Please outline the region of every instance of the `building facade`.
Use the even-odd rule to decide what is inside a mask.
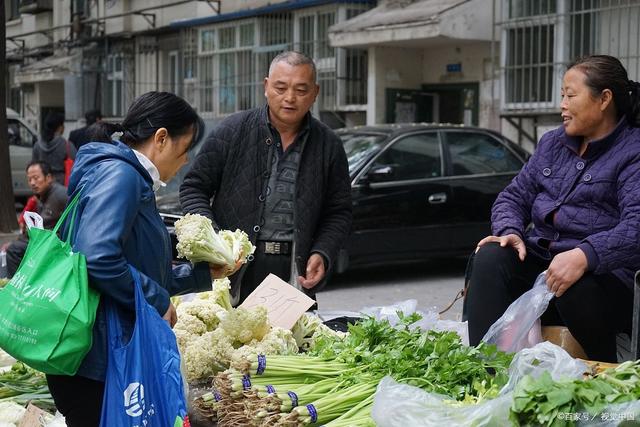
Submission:
[[[404,122],[443,122],[499,128],[499,106],[497,92],[499,88],[498,45],[492,30],[492,10],[487,0],[381,0],[375,8],[331,29],[330,38],[333,45],[339,47],[359,47],[368,50],[368,74],[367,123]]]
[[[591,54],[606,54],[618,57],[626,68],[632,81],[640,79],[640,0],[495,0],[495,21],[500,37],[500,103],[502,132],[531,149],[544,132],[560,125],[560,97],[562,78],[568,64],[578,57]]]
[[[151,90],[171,91],[186,98],[205,119],[217,120],[233,112],[265,104],[262,82],[272,58],[283,50],[293,49],[305,52],[316,59],[321,92],[313,112],[334,127],[363,123],[366,106],[367,50],[335,48],[328,43],[328,28],[370,9],[376,3],[367,0],[212,1],[175,0],[7,0],[7,54],[10,65],[6,77],[9,90],[8,105],[18,111],[37,129],[47,112],[54,110],[64,112],[68,122],[67,131],[81,125],[84,111],[100,108],[106,118],[116,120],[122,117],[133,98]]]
[[[573,57],[597,53],[619,56],[634,81],[640,79],[640,0],[230,0],[218,1],[176,0],[6,0],[5,4],[7,20],[8,105],[20,112],[37,128],[47,111],[63,111],[69,121],[68,131],[79,124],[84,112],[99,107],[107,118],[120,119],[133,98],[151,90],[168,90],[184,97],[207,119],[215,121],[231,113],[264,104],[262,83],[272,57],[289,48],[302,51],[316,59],[321,92],[313,112],[332,127],[391,122],[449,122],[493,128],[531,150],[544,132],[560,124],[559,96],[562,75]]]

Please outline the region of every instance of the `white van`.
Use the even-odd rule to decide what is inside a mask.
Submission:
[[[32,192],[27,182],[26,175],[26,168],[32,158],[33,145],[38,141],[37,132],[30,126],[26,122],[17,112],[7,107],[6,111],[8,123],[8,137],[12,179],[14,196],[22,198],[32,195]]]

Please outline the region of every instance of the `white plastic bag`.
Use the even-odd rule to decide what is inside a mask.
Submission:
[[[391,305],[385,306],[373,306],[365,307],[360,310],[361,313],[375,318],[378,320],[388,320],[391,326],[395,326],[399,321],[399,317],[397,313],[400,312],[405,315],[409,315],[416,312],[417,304],[417,300],[413,299],[397,302]]]
[[[500,394],[513,391],[516,385],[524,376],[528,375],[534,378],[538,378],[543,372],[549,372],[553,380],[560,380],[561,378],[580,379],[588,369],[587,365],[582,361],[572,358],[565,350],[558,346],[549,342],[542,342],[531,348],[524,349],[518,352],[514,357],[509,368],[509,381],[502,389]]]
[[[397,383],[391,377],[385,377],[380,383],[374,396],[374,403],[371,416],[378,426],[387,427],[457,426],[464,427],[500,427],[509,425],[509,409],[513,402],[513,390],[517,382],[525,375],[530,375],[535,378],[548,370],[554,379],[567,378],[581,378],[587,367],[584,363],[571,358],[563,349],[548,342],[543,342],[530,349],[524,349],[515,356],[509,368],[510,381],[500,392],[498,397],[473,405],[452,405],[442,401],[451,399],[437,394],[427,392],[417,387]]]
[[[490,328],[483,338],[483,342],[494,344],[502,351],[511,352],[516,352],[522,349],[532,347],[542,341],[540,322],[540,318],[547,308],[554,295],[548,288],[545,279],[546,272],[542,272],[537,278],[532,289],[526,292],[509,306],[505,312]]]
[[[423,331],[433,330],[438,331],[450,331],[455,332],[461,337],[461,342],[465,345],[469,345],[467,322],[460,322],[449,320],[440,320],[439,315],[435,309],[424,312],[417,310],[417,300],[411,299],[402,301],[386,306],[377,306],[365,307],[359,311],[360,313],[371,316],[379,320],[388,320],[390,325],[394,326],[398,324],[400,320],[398,314],[399,311],[405,315],[409,315],[415,313],[419,314],[422,318],[416,322],[411,324],[412,328],[418,327]]]
[[[66,427],[66,424],[64,416],[59,412],[56,412],[55,416],[44,426],[49,427]]]
[[[397,427],[448,426],[472,427],[493,426],[498,427],[509,425],[508,419],[512,398],[511,394],[503,395],[478,405],[452,406],[442,401],[448,398],[433,393],[429,393],[417,387],[398,383],[390,377],[384,377],[378,386],[375,396],[371,416],[378,427]]]
[[[615,405],[611,405],[606,408],[597,416],[581,416],[576,425],[578,427],[617,427],[624,421],[635,422],[629,425],[637,425],[637,422],[640,421],[640,400],[636,400]]]

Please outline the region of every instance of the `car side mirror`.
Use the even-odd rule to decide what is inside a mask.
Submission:
[[[393,166],[389,165],[381,165],[379,166],[375,166],[370,169],[366,175],[366,181],[370,183],[389,181],[394,174],[394,170]]]

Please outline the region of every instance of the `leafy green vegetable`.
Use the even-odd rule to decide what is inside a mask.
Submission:
[[[422,331],[410,325],[420,319],[415,313],[409,316],[400,316],[400,323],[394,327],[387,321],[380,321],[373,318],[366,318],[354,325],[350,325],[348,334],[343,340],[319,339],[309,353],[328,359],[336,359],[344,362],[353,367],[364,367],[367,373],[381,378],[388,375],[401,382],[420,387],[428,391],[443,394],[459,400],[496,397],[501,387],[508,381],[507,371],[512,359],[512,355],[498,351],[495,346],[482,343],[476,347],[470,347],[463,345],[458,335],[453,332]]]
[[[510,413],[510,420],[516,425],[573,426],[578,418],[582,419],[596,417],[610,404],[619,403],[640,399],[640,361],[633,361],[624,363],[585,380],[567,380],[554,381],[548,372],[544,372],[539,378],[535,379],[526,375],[517,385],[514,392],[514,398]]]

